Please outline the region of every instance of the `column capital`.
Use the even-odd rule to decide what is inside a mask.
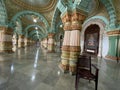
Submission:
[[[71,20],[72,24],[71,26],[72,30],[81,30],[82,26],[83,23],[86,17],[86,16],[77,11],[73,11],[72,15],[71,19],[72,18]]]
[[[19,38],[24,38],[24,35],[19,35],[18,34]]]
[[[48,38],[53,38],[55,34],[53,33],[49,33],[48,36]]]
[[[108,31],[107,34],[109,36],[116,36],[120,35],[120,30],[111,30],[113,31]]]
[[[61,17],[62,21],[64,25],[64,30],[71,30],[71,15],[73,15],[69,12],[67,12],[64,14],[65,15]]]

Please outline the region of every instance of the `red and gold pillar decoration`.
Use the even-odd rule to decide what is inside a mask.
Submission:
[[[69,63],[70,49],[70,38],[71,34],[70,36],[71,32],[71,14],[67,12],[63,17],[62,15],[62,20],[64,27],[64,32],[65,30],[64,36],[62,48],[62,52],[61,59],[62,59],[60,65],[59,64],[60,68],[64,71],[62,72],[69,72]]]
[[[72,18],[71,24],[71,28],[72,28],[71,32],[70,41],[70,50],[69,65],[69,72],[73,74],[77,73],[76,72],[76,66],[77,58],[80,53],[81,50],[80,45],[80,32],[82,28],[82,24],[86,17],[87,16],[83,15],[80,13],[76,11],[75,10],[72,14],[71,20]]]
[[[54,33],[49,33],[48,36],[48,48],[47,46],[48,52],[54,52],[54,40],[53,36],[54,38]]]
[[[12,38],[13,30],[10,28],[8,28],[0,26],[0,52],[6,52],[10,53],[13,52],[12,49],[13,45],[12,44]]]
[[[24,48],[24,36],[23,35],[19,35],[18,40],[18,48]]]

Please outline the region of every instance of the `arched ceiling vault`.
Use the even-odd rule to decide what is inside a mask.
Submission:
[[[42,32],[43,30],[45,31],[45,35],[50,32],[54,32],[55,33],[57,32],[56,28],[59,23],[60,20],[62,15],[63,15],[65,11],[69,10],[73,10],[73,9],[77,8],[83,11],[88,17],[87,19],[90,19],[91,17],[100,15],[104,17],[104,16],[106,12],[108,15],[108,17],[105,17],[108,20],[109,24],[108,26],[112,29],[117,28],[119,24],[120,23],[120,19],[117,19],[120,14],[116,8],[120,7],[118,4],[116,7],[116,2],[120,0],[0,0],[6,5],[2,6],[7,9],[3,9],[5,13],[7,10],[7,14],[3,13],[7,16],[4,17],[8,20],[5,20],[6,23],[5,24],[10,22],[9,26],[17,28],[16,27],[16,22],[20,20],[21,20],[21,29],[22,33],[26,31],[25,28],[27,28],[29,25],[36,24],[43,28],[44,29],[40,29],[41,31],[39,32],[44,33]],[[30,17],[39,17],[39,20],[37,23],[34,23]],[[34,31],[34,26],[30,28],[31,29],[27,31],[31,32],[33,29]],[[101,7],[105,7],[105,11],[104,9],[102,12]],[[100,14],[100,12],[102,13],[104,14]],[[42,19],[41,21],[40,19],[41,17]],[[119,23],[118,22],[119,20]]]
[[[39,13],[38,13],[31,11],[23,11],[18,13],[17,13],[12,19],[10,23],[10,26],[15,28],[16,26],[16,22],[19,20],[21,20],[22,23],[22,19],[23,17],[29,19],[29,21],[33,21],[34,18],[37,19],[37,22],[40,22],[38,26],[37,24],[35,25],[36,24],[32,25],[28,25],[27,27],[23,26],[25,27],[21,29],[25,29],[21,31],[23,35],[24,33],[25,37],[27,32],[28,34],[28,29],[32,27],[34,31],[35,27],[36,27],[40,29],[42,33],[46,36],[48,31],[46,30],[50,30],[48,28],[50,27],[47,20],[46,19],[46,18]],[[42,22],[44,25],[41,25]],[[25,26],[24,22],[21,24],[24,24]],[[25,21],[24,18],[23,20]]]
[[[37,28],[38,32],[40,28],[41,33],[46,34],[47,34],[47,31],[45,30],[40,26],[36,24],[31,24],[33,25],[28,25],[24,30],[25,33],[28,33],[30,28],[34,28],[34,30],[36,26],[38,29]]]

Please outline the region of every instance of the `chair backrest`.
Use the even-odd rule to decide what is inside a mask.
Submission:
[[[77,67],[78,68],[90,70],[91,73],[91,56],[84,55],[80,55],[78,58]]]

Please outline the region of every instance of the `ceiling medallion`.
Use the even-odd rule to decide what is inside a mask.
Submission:
[[[29,3],[25,2],[21,0],[12,0],[12,2],[25,9],[31,10],[39,12],[48,12],[52,10],[55,6],[57,2],[57,0],[50,0],[49,3],[44,6],[39,6],[41,5],[37,6],[39,5],[36,6]]]

